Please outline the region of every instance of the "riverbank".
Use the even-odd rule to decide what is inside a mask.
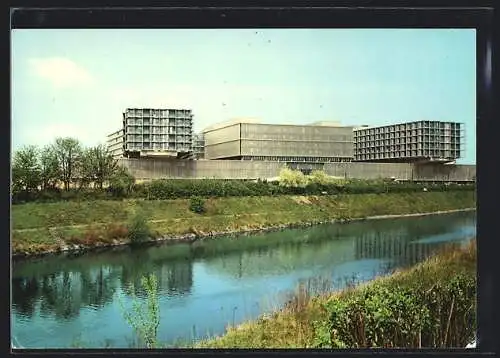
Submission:
[[[338,292],[323,294],[316,296],[310,294],[310,288],[299,287],[285,308],[272,314],[228,329],[223,336],[199,342],[194,348],[324,348],[401,347],[414,348],[465,347],[474,337],[476,325],[475,315],[476,301],[476,268],[477,258],[476,241],[472,240],[465,248],[448,247],[435,256],[409,269],[398,271],[392,275],[376,279],[365,284]]]
[[[469,209],[475,207],[475,193],[467,191],[450,191],[448,192],[435,192],[343,195],[216,198],[207,199],[205,205],[206,210],[204,214],[195,214],[189,210],[189,200],[184,199],[157,201],[136,200],[69,202],[38,204],[33,203],[12,206],[12,253],[14,257],[29,257],[43,254],[87,250],[128,244],[127,233],[127,221],[131,214],[139,210],[144,212],[154,237],[147,244],[163,241],[174,242],[188,242],[203,238],[240,233],[283,229],[289,227],[310,225],[335,221],[343,222],[358,219],[391,217]]]

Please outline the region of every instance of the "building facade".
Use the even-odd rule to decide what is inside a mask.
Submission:
[[[464,148],[464,129],[463,124],[454,122],[428,121],[419,121],[407,123],[375,127],[354,128],[354,161],[379,162],[453,162],[462,156]]]
[[[353,127],[343,127],[330,123],[324,123],[305,125],[262,124],[255,121],[241,120],[236,120],[208,128],[204,131],[205,141],[205,159],[272,161],[298,163],[350,162],[353,158]]]
[[[123,129],[114,132],[108,135],[107,138],[106,145],[107,143],[108,150],[112,155],[115,158],[120,158],[124,157],[124,140]]]
[[[183,109],[161,109],[139,108],[128,108],[123,114],[123,127],[122,131],[123,141],[123,146],[122,148],[124,157],[153,157],[157,156],[182,157],[188,155],[192,150],[192,131],[193,115],[191,110]]]
[[[193,158],[196,159],[204,159],[205,157],[204,153],[205,151],[205,143],[204,134],[202,133],[197,133],[199,134],[194,134],[193,139]]]

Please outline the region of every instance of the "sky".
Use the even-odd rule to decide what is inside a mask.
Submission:
[[[466,149],[461,164],[476,164],[476,92],[475,29],[252,29],[174,30],[170,29],[34,30],[20,29],[11,32],[11,57],[12,145],[14,150],[29,144],[43,146],[53,142],[56,137],[69,136],[78,138],[86,147],[106,142],[106,135],[121,128],[122,111],[129,107],[164,108],[187,108],[193,110],[195,132],[210,125],[235,118],[255,118],[265,123],[305,124],[320,121],[338,121],[343,125],[382,125],[421,120],[464,122]]]

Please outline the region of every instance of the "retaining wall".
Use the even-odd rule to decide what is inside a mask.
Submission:
[[[141,159],[123,159],[119,159],[120,164],[128,168],[131,173],[139,180],[147,180],[165,178],[206,178],[239,179],[276,178],[279,174],[280,170],[287,165],[282,162],[260,161],[199,160],[195,161],[187,160]],[[327,174],[338,177],[362,179],[395,178],[402,180],[427,181],[475,181],[476,165],[411,164],[407,163],[328,163],[324,165],[324,169]]]

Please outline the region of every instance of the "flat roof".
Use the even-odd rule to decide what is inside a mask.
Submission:
[[[250,124],[270,126],[280,126],[303,127],[319,127],[342,128],[353,128],[353,126],[344,126],[339,123],[341,122],[326,121],[322,121],[305,124],[278,123],[263,123],[256,119],[236,119],[212,125],[202,130],[202,133],[204,133],[228,127],[239,124]]]
[[[112,135],[119,134],[121,132],[123,132],[123,129],[120,129],[107,135],[107,137],[114,136]]]
[[[391,124],[379,125],[375,125],[371,126],[369,125],[355,126],[354,129],[355,131],[359,130],[372,129],[389,127],[398,126],[396,125],[410,124],[426,122],[439,123],[462,124],[465,124],[462,122],[445,121],[437,120],[419,120],[417,121],[402,122]]]
[[[192,109],[188,108],[161,108],[155,107],[157,108],[151,107],[127,107],[125,110],[125,111],[130,110],[177,110],[188,111],[192,111]]]

